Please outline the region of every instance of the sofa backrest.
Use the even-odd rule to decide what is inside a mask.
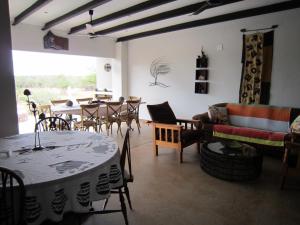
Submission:
[[[261,105],[248,105],[228,103],[226,106],[227,107],[230,124],[237,126],[260,129],[277,132],[288,132],[289,130],[290,117],[291,113],[291,108],[284,107],[280,107]]]

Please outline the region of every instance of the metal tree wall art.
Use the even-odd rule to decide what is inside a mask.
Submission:
[[[150,82],[149,86],[156,86],[165,87],[163,88],[169,87],[169,86],[158,81],[158,77],[161,75],[164,75],[170,72],[170,68],[168,63],[165,62],[161,59],[155,59],[151,64],[150,69],[150,73],[153,78],[154,76],[154,82]]]

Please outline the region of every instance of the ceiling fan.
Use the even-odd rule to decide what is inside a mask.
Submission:
[[[227,1],[225,0],[206,0],[203,5],[194,12],[193,11],[192,15],[197,15],[207,9],[208,9],[212,7],[218,6],[223,4]]]
[[[76,34],[76,36],[87,36],[92,39],[93,38],[95,38],[99,36],[100,35],[95,34],[95,32],[92,25],[93,23],[93,16],[94,10],[89,10],[90,21],[89,22],[85,24],[86,28],[85,30],[85,34]]]

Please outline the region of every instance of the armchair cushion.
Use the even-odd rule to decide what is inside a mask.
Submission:
[[[168,101],[163,103],[155,105],[147,105],[148,110],[151,118],[153,122],[160,123],[172,124],[176,124],[176,118],[174,113],[169,105]]]
[[[195,143],[195,141],[200,141],[200,140],[203,136],[203,132],[200,130],[194,130],[189,129],[185,130],[182,130],[181,133],[181,140],[183,143],[183,145],[189,145],[191,143]]]

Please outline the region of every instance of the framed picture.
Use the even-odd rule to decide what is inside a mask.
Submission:
[[[208,70],[196,70],[196,80],[208,80]]]
[[[208,82],[196,82],[195,85],[195,93],[202,94],[207,94],[208,92]]]

